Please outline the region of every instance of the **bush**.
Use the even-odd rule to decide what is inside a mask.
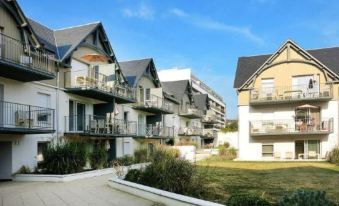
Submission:
[[[31,174],[32,173],[31,169],[27,166],[24,165],[20,167],[20,169],[15,173],[18,174]]]
[[[114,161],[117,162],[119,165],[124,166],[128,166],[134,164],[135,160],[133,156],[128,155],[124,155],[124,156],[118,158]]]
[[[137,163],[144,163],[148,161],[148,152],[147,148],[140,148],[136,150],[135,149],[134,156],[134,162]]]
[[[237,156],[237,150],[234,148],[233,147],[229,148],[225,147],[228,145],[225,146],[225,144],[223,145],[218,146],[219,151],[219,155],[226,159],[231,160],[235,159]]]
[[[293,194],[289,196],[285,195],[278,203],[277,205],[280,206],[330,206],[334,205],[333,203],[329,201],[326,197],[326,192],[322,191],[301,190],[300,190],[296,190]]]
[[[233,195],[227,200],[226,205],[229,206],[271,206],[272,204],[261,197],[256,195],[243,194],[241,195]]]
[[[107,159],[108,157],[107,152],[104,146],[100,145],[96,146],[93,151],[90,155],[90,163],[92,168],[95,169],[102,169],[107,163]]]
[[[44,160],[41,165],[42,167],[42,171],[47,174],[69,174],[74,173],[81,172],[86,164],[87,158],[87,154],[85,146],[83,143],[78,143],[74,142],[64,141],[63,142],[59,141],[59,142],[53,144],[49,144],[46,150],[43,151]]]
[[[180,155],[180,151],[178,149],[170,148],[172,147],[161,146],[157,146],[153,152],[150,157],[150,160],[154,162],[155,161],[161,161],[170,158],[178,158]]]
[[[141,176],[141,171],[137,169],[132,169],[130,170],[129,170],[125,177],[126,182],[127,181],[134,182],[139,182],[140,174]]]
[[[328,154],[327,160],[331,163],[339,165],[339,147],[335,148]]]

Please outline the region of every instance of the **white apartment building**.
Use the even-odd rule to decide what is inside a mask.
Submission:
[[[332,148],[339,144],[338,129],[338,105],[339,51],[338,47],[309,50],[305,50],[289,39],[273,54],[244,57],[239,57],[234,85],[238,94],[239,138],[239,160],[287,160],[324,159]]]

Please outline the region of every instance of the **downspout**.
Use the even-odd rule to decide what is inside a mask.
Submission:
[[[57,138],[58,140],[60,135],[59,132],[59,102],[60,104],[59,99],[60,83],[60,72],[59,61],[57,64],[57,84],[56,101],[56,132]]]

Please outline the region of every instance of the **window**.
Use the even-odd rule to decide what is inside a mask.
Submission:
[[[262,157],[273,157],[274,145],[272,144],[263,144],[262,147]]]
[[[261,82],[261,88],[262,92],[261,92],[263,97],[266,98],[272,98],[272,97],[274,90],[274,80],[273,78],[269,78],[267,79],[262,79]]]
[[[150,96],[150,88],[147,88],[145,92],[145,98],[146,100],[150,100],[151,99]]]
[[[38,94],[38,103],[41,108],[40,108],[36,111],[37,113],[37,119],[39,123],[48,123],[51,115],[51,110],[49,109],[51,104],[50,96],[49,94],[39,93]]]

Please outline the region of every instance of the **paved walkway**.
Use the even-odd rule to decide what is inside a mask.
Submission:
[[[49,183],[27,182],[0,182],[0,206],[61,206],[68,205],[83,206],[87,205],[104,206],[150,206],[153,204],[151,201],[134,196],[108,187],[107,181],[110,175],[103,176],[63,183]]]

